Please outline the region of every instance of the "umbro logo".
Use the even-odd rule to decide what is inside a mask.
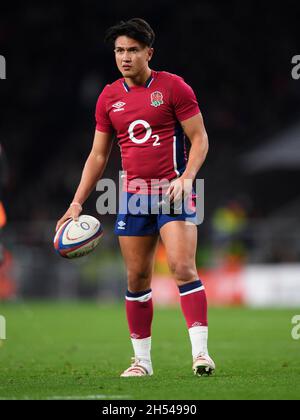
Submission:
[[[118,109],[123,107],[126,103],[120,102],[118,102],[114,104],[113,107]]]
[[[125,230],[126,223],[122,221],[118,222],[118,229]]]
[[[125,110],[124,109],[124,105],[126,105],[126,103],[120,101],[112,105],[113,108],[115,108],[113,112],[117,112]]]

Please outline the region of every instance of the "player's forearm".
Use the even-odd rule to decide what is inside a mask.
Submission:
[[[105,169],[107,163],[107,159],[103,156],[96,156],[91,153],[88,158],[85,164],[82,174],[81,180],[74,197],[73,201],[81,204],[82,205],[87,199],[95,187],[97,183],[101,177]]]
[[[194,181],[207,156],[209,146],[208,141],[208,137],[206,133],[201,136],[197,136],[191,140],[192,145],[190,151],[186,169],[183,174],[184,178],[193,180]]]

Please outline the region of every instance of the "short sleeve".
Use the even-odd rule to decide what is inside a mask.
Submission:
[[[199,106],[195,94],[193,90],[182,78],[177,76],[178,77],[174,77],[173,90],[172,88],[173,97],[172,95],[173,100],[173,104],[176,116],[179,121],[183,121],[196,115],[200,113]]]
[[[106,101],[107,89],[107,85],[103,90],[99,97],[97,102],[95,115],[96,121],[96,130],[109,133],[113,131],[113,127],[112,126],[111,121],[107,112]]]

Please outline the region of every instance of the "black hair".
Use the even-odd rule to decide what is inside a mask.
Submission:
[[[106,31],[104,42],[109,43],[114,45],[116,39],[120,36],[126,36],[142,43],[151,48],[155,39],[155,34],[153,30],[149,24],[144,20],[140,18],[133,18],[127,21],[122,21],[115,25],[111,27]]]

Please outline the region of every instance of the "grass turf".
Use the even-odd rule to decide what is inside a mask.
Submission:
[[[74,398],[93,399],[165,399],[169,400],[190,399],[300,399],[300,342],[291,338],[291,320],[298,310],[255,310],[239,308],[211,308],[209,313],[210,325],[209,349],[218,367],[213,377],[196,377],[192,375],[190,345],[187,331],[179,308],[165,309],[155,308],[152,353],[155,376],[143,378],[120,378],[118,374],[128,367],[132,353],[123,305],[98,305],[94,303],[22,303],[16,304],[0,304],[0,314],[6,316],[7,328],[7,340],[2,342],[0,349],[0,399],[37,399]]]

